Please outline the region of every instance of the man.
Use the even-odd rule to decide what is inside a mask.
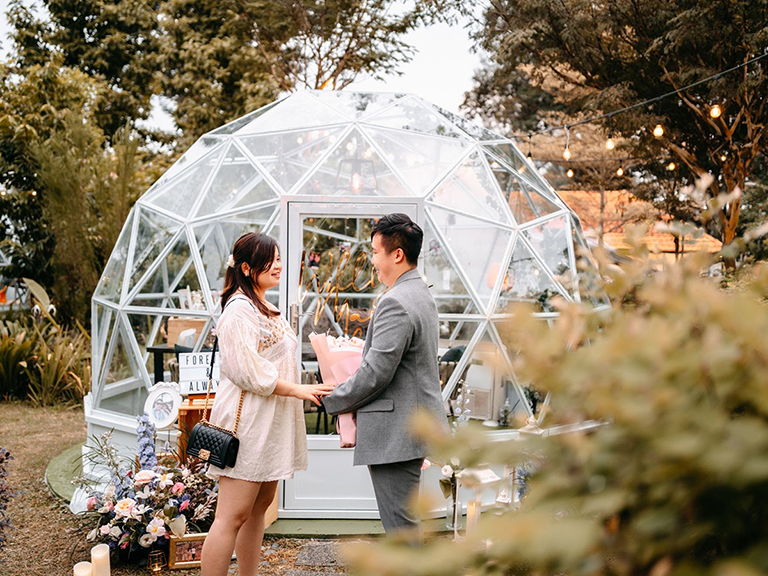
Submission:
[[[408,508],[409,499],[418,489],[423,461],[426,454],[425,447],[409,433],[410,420],[416,409],[431,413],[448,430],[438,373],[438,315],[434,300],[416,267],[423,240],[423,230],[405,214],[391,214],[381,218],[372,231],[372,262],[380,281],[390,289],[379,300],[369,325],[360,369],[351,379],[339,385],[324,400],[326,411],[331,414],[357,411],[357,440],[354,457],[354,465],[368,465],[382,522],[388,535],[400,530],[419,527],[419,521]]]

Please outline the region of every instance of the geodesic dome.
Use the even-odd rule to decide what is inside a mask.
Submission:
[[[420,266],[435,296],[441,321],[441,338],[462,337],[467,344],[460,366],[447,377],[446,396],[466,371],[476,350],[492,345],[502,350],[509,381],[525,404],[498,329],[508,316],[507,306],[516,301],[532,302],[543,320],[555,316],[550,300],[557,295],[571,301],[582,300],[584,283],[595,271],[580,249],[587,249],[578,219],[510,140],[409,94],[313,91],[293,94],[203,136],[141,197],[129,215],[93,297],[93,390],[89,405],[107,420],[110,414],[140,415],[153,376],[149,347],[165,343],[169,319],[199,319],[195,348],[199,350],[220,312],[217,293],[222,289],[227,257],[235,240],[246,231],[262,231],[286,241],[285,214],[288,199],[322,200],[326,206],[378,203],[385,208],[399,199],[418,206],[425,237]],[[324,229],[318,224],[312,233],[345,239],[344,251],[354,253],[367,239],[361,224],[355,231]],[[197,307],[189,307],[184,300],[184,290],[201,294]],[[284,261],[306,263],[307,254],[282,252]],[[281,298],[284,313],[290,303]]]

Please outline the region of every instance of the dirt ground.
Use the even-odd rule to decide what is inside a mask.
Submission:
[[[0,403],[0,446],[7,448],[14,458],[9,464],[9,482],[16,493],[9,506],[8,513],[15,527],[8,530],[8,545],[0,553],[0,576],[71,576],[73,564],[88,559],[91,546],[85,539],[87,531],[79,527],[77,519],[60,500],[50,493],[44,479],[48,462],[64,450],[86,440],[86,427],[82,409],[70,410],[42,409],[18,403]],[[268,576],[281,576],[293,567],[299,550],[307,541],[299,539],[268,539],[263,544],[272,552],[264,557],[259,573]],[[112,567],[112,576],[147,575],[146,568],[122,565]],[[179,576],[200,576],[199,569],[164,571]],[[237,569],[234,563],[229,574],[236,575]]]

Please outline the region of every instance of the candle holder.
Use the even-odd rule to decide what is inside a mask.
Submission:
[[[166,564],[166,560],[165,556],[163,552],[159,550],[154,550],[149,553],[147,564],[147,570],[152,574],[158,574],[163,571]]]

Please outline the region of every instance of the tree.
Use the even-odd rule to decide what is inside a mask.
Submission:
[[[204,133],[276,99],[279,94],[301,88],[345,88],[360,74],[379,76],[391,73],[410,58],[411,48],[401,39],[407,32],[438,17],[440,1],[419,2],[399,15],[392,15],[392,2],[388,0],[340,0],[326,1],[252,0],[167,0],[160,9],[163,39],[162,74],[164,93],[174,104],[169,108],[182,132],[185,145],[191,143]]]
[[[738,65],[764,53],[768,26],[768,2],[717,0],[705,3],[686,0],[637,2],[633,0],[616,0],[602,4],[583,0],[565,3],[557,0],[492,0],[475,32],[476,41],[491,54],[490,79],[485,82],[483,92],[505,96],[498,88],[520,81],[521,74],[530,85],[549,93],[544,81],[550,74],[575,90],[558,92],[568,111],[608,112],[657,96]],[[710,196],[744,189],[754,163],[764,150],[768,111],[763,95],[768,87],[764,60],[681,93],[603,121],[603,127],[632,140],[637,156],[653,159],[669,154],[687,170],[679,176],[686,183],[706,172],[715,176],[710,187]],[[718,225],[723,240],[727,245],[735,240],[741,201],[735,196],[719,210]],[[659,121],[664,127],[664,137],[656,140],[649,131]],[[716,119],[709,115],[712,105],[719,104],[723,114]]]
[[[69,68],[79,70],[90,77],[103,82],[104,89],[93,113],[96,123],[110,139],[127,122],[148,118],[151,108],[150,97],[157,92],[156,74],[159,39],[157,32],[158,20],[155,0],[43,0],[42,4],[47,14],[46,20],[40,20],[19,0],[12,0],[8,14],[11,26],[14,49],[14,64],[20,69],[44,64],[55,54],[61,55],[61,64]]]

